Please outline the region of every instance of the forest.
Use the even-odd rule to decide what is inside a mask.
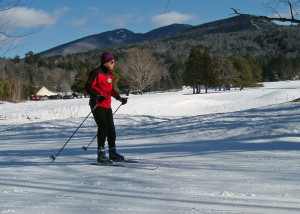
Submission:
[[[110,52],[114,54],[116,60],[115,79],[115,89],[121,92],[125,90],[146,92],[151,91],[158,91],[179,90],[184,86],[190,86],[194,88],[194,93],[203,93],[200,88],[212,87],[218,89],[234,87],[253,87],[264,81],[298,80],[300,73],[300,39],[299,26],[286,26],[262,23],[260,28],[250,27],[235,29],[228,31],[199,29],[195,28],[189,31],[175,35],[135,44],[96,50],[74,54],[43,57],[39,53],[28,52],[22,60],[19,56],[0,59],[0,99],[14,102],[18,102],[28,97],[35,95],[37,87],[46,86],[49,90],[65,94],[75,92],[84,93],[84,85],[89,71],[98,66],[100,61],[100,57],[103,52]],[[139,64],[140,72],[136,72],[130,65]],[[146,75],[141,75],[144,71]]]

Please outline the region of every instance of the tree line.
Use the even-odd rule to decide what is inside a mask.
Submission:
[[[188,86],[192,86],[194,93],[201,93],[201,87],[204,86],[206,94],[208,88],[211,87],[218,88],[220,91],[222,87],[227,87],[233,86],[237,87],[254,86],[258,82],[262,82],[262,70],[259,65],[258,61],[252,56],[248,54],[244,56],[240,54],[235,54],[230,57],[216,56],[212,56],[207,48],[201,51],[199,48],[193,47],[190,52],[189,56],[185,64],[185,69],[183,73],[183,83]]]
[[[300,73],[300,57],[289,57],[283,54],[275,56],[268,56],[264,55],[255,57],[250,54],[244,54],[236,53],[229,56],[211,54],[208,48],[192,46],[188,56],[180,55],[176,55],[168,50],[165,52],[156,52],[149,49],[136,46],[132,46],[127,49],[120,49],[120,48],[92,51],[88,53],[82,53],[63,56],[44,57],[29,51],[22,60],[17,56],[12,59],[0,59],[1,66],[0,71],[0,99],[17,102],[26,97],[36,94],[36,90],[37,86],[44,86],[53,91],[67,93],[71,91],[82,93],[84,92],[84,85],[89,72],[99,65],[101,53],[108,51],[112,52],[115,56],[117,64],[115,72],[115,86],[118,91],[126,90],[139,91],[162,91],[176,89],[181,89],[183,85],[194,87],[194,93],[200,93],[202,85],[206,90],[210,87],[214,87],[220,89],[231,85],[237,87],[254,86],[256,82],[267,81],[273,81],[297,79]]]

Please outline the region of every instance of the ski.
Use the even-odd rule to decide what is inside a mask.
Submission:
[[[158,163],[153,162],[141,159],[123,159],[125,160],[121,160],[117,161],[115,160],[112,162],[119,163],[123,163],[121,162],[130,163],[136,163],[148,165],[157,165]]]
[[[129,159],[126,159],[122,160],[116,160],[113,162],[118,163],[123,163],[121,162],[126,163],[141,163],[137,160]]]
[[[131,160],[122,160],[122,161],[106,163],[93,163],[93,165],[102,166],[122,167],[129,168],[141,169],[150,170],[154,170],[158,168],[158,166],[149,166],[148,164],[137,162],[139,161]]]
[[[123,160],[113,160],[114,163],[124,163],[133,164],[137,164],[141,165],[150,166],[158,168],[158,164],[153,162],[146,161],[138,159],[125,159]]]
[[[106,166],[121,167],[126,167],[124,166],[126,165],[113,162],[109,162],[111,163],[92,163],[93,165],[102,166]]]

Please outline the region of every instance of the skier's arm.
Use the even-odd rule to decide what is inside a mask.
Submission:
[[[98,92],[92,88],[94,82],[97,76],[97,72],[94,70],[90,72],[88,79],[85,85],[85,91],[92,97],[96,99],[96,98],[101,95]]]
[[[123,103],[121,104],[124,105],[128,102],[127,101],[128,98],[121,97],[113,88],[111,95],[112,96],[117,100],[118,100]]]
[[[111,96],[113,96],[116,100],[120,100],[121,98],[119,94],[113,89],[112,88]]]

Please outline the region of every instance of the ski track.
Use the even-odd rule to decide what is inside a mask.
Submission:
[[[175,97],[179,102],[172,101],[185,115],[175,114],[171,107],[169,113],[175,116],[164,116],[160,114],[165,111],[163,102],[156,106],[151,106],[151,103],[163,98],[164,94],[155,94],[150,97],[138,96],[131,98],[136,105],[138,99],[147,100],[147,106],[141,108],[145,111],[135,115],[136,109],[130,109],[128,115],[121,111],[115,115],[118,150],[128,158],[159,166],[157,170],[149,170],[121,167],[97,166],[89,164],[96,161],[96,141],[84,152],[81,147],[86,146],[96,134],[96,126],[91,116],[87,120],[54,162],[50,159],[49,155],[55,155],[87,115],[89,108],[81,105],[79,100],[46,108],[47,115],[42,114],[38,106],[45,109],[47,102],[39,103],[34,112],[24,107],[24,112],[5,116],[1,113],[1,118],[16,118],[11,121],[4,121],[0,127],[0,213],[132,213],[288,213],[300,213],[300,188],[299,184],[300,172],[300,117],[300,103],[286,103],[286,97],[294,98],[299,91],[300,82],[291,82],[290,88],[275,91],[283,85],[270,86],[265,89],[256,89],[261,93],[253,93],[254,89],[246,90],[242,102],[237,102],[238,92],[230,92],[235,98],[222,102],[212,97],[218,95],[203,95],[215,102],[210,113],[189,115],[183,107],[193,99],[183,101],[181,96]],[[29,122],[25,119],[28,115],[44,115]],[[228,105],[235,106],[239,111],[230,110]],[[0,108],[5,111],[8,104],[1,104]],[[23,105],[15,105],[19,112]],[[214,113],[221,105],[222,111]],[[247,107],[241,103],[253,104]],[[209,107],[202,106],[201,111]],[[169,94],[164,101],[168,101]],[[31,102],[24,104],[31,106]]]

